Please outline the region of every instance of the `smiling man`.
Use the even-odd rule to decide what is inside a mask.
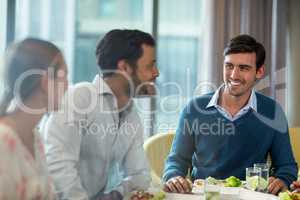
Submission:
[[[65,100],[64,113],[54,113],[49,117],[43,130],[45,140],[47,161],[49,170],[54,182],[59,199],[82,200],[120,200],[128,193],[134,190],[146,190],[150,183],[150,176],[146,158],[143,149],[143,126],[134,107],[133,100],[134,96],[153,94],[153,84],[159,73],[156,66],[155,51],[155,42],[150,34],[137,30],[120,30],[116,29],[107,33],[97,45],[96,50],[97,62],[102,74],[96,76],[93,82],[85,82],[76,84],[68,90]]]
[[[192,179],[206,178],[209,176],[219,179],[224,179],[230,176],[235,176],[241,179],[245,179],[245,169],[252,166],[256,163],[266,163],[268,154],[272,160],[272,167],[274,171],[269,180],[269,192],[275,194],[289,186],[297,177],[297,165],[295,162],[291,148],[288,131],[288,127],[285,115],[278,103],[271,99],[257,92],[255,92],[253,88],[257,81],[263,77],[265,69],[264,63],[265,59],[265,50],[262,44],[258,43],[255,39],[248,35],[240,35],[230,40],[224,51],[224,55],[223,74],[224,84],[220,86],[218,90],[213,93],[196,98],[191,101],[182,112],[179,124],[173,144],[172,149],[167,160],[163,178],[165,182],[165,191],[172,192],[189,192],[191,188],[185,178],[187,174],[188,168],[192,169],[191,175]]]

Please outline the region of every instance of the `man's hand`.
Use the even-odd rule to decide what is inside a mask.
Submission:
[[[123,198],[123,196],[117,191],[111,191],[111,192],[107,194],[103,194],[98,200],[122,200]]]
[[[190,182],[186,179],[180,176],[179,176],[169,179],[164,185],[164,190],[165,192],[178,193],[190,193],[192,189],[191,186]]]
[[[300,181],[295,181],[291,184],[290,188],[294,191],[292,192],[299,193],[300,193]]]
[[[281,179],[273,177],[270,177],[269,180],[269,184],[268,189],[269,193],[276,195],[281,191],[283,191],[287,189],[287,187],[283,181]]]

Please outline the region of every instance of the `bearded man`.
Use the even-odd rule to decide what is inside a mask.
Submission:
[[[53,113],[48,119],[43,131],[45,140],[48,167],[55,184],[55,188],[60,199],[70,199],[74,200],[93,199],[101,200],[108,199],[122,199],[124,195],[134,190],[144,190],[148,188],[150,181],[149,169],[143,148],[143,127],[132,102],[133,97],[140,95],[154,94],[153,86],[155,79],[160,75],[156,66],[155,51],[155,41],[150,34],[137,30],[112,30],[106,34],[98,44],[96,49],[97,63],[101,71],[101,75],[97,75],[92,83],[88,82],[78,83],[68,90],[64,103],[64,112]]]

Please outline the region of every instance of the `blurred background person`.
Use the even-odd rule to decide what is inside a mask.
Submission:
[[[49,42],[37,39],[29,38],[11,46],[8,50],[5,58],[4,67],[4,91],[3,89],[0,105],[0,152],[1,156],[0,163],[0,199],[54,199],[51,183],[48,178],[47,167],[45,161],[44,150],[38,134],[37,126],[44,114],[50,111],[58,109],[59,104],[59,100],[67,87],[67,68],[62,53],[56,46]]]

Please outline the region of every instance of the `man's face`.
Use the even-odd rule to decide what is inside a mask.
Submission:
[[[135,89],[135,94],[138,95],[151,95],[155,94],[154,85],[155,79],[159,76],[159,72],[156,65],[155,51],[154,47],[147,45],[143,44],[142,47],[143,51],[143,55],[138,59],[136,63],[136,67],[133,70],[132,77]]]
[[[260,67],[257,71],[256,66],[256,53],[237,53],[235,54],[230,54],[225,56],[223,68],[223,77],[225,85],[225,93],[229,93],[227,94],[238,97],[250,95],[251,91],[255,84],[256,80],[262,78],[264,71],[264,66]]]

